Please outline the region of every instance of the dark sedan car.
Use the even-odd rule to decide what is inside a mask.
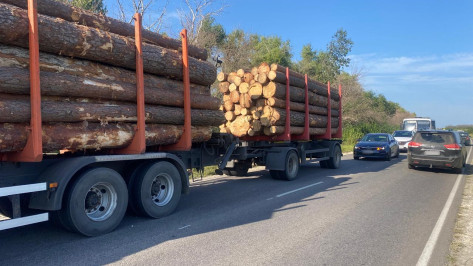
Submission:
[[[459,133],[466,146],[471,146],[471,139],[468,133],[463,131],[459,131]]]
[[[399,146],[397,142],[391,134],[383,133],[369,133],[359,140],[354,147],[354,159],[357,160],[361,157],[368,158],[383,158],[390,161],[392,157],[399,157]]]
[[[438,168],[451,169],[456,173],[461,173],[463,167],[466,163],[467,153],[467,149],[462,141],[459,133],[455,131],[447,131],[435,130],[433,131],[419,131],[414,135],[413,139],[408,146],[408,166],[411,170],[416,167],[423,167]]]

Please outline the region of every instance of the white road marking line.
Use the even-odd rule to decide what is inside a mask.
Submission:
[[[180,230],[190,227],[192,225],[188,225],[184,226],[177,229]]]
[[[301,190],[306,189],[313,186],[318,185],[324,183],[322,182],[318,182],[316,183],[302,187],[291,191],[280,194],[275,196],[277,198],[282,197],[287,195]],[[270,200],[274,198],[269,198],[266,200]]]
[[[435,226],[429,238],[419,259],[416,265],[419,266],[427,266],[431,258],[434,249],[439,237],[441,231],[445,222],[448,213],[451,207],[454,198],[457,192],[460,182],[463,177],[463,173],[458,175],[456,181],[448,198],[443,209]],[[471,153],[471,147],[470,151],[467,157],[467,161],[468,163]]]

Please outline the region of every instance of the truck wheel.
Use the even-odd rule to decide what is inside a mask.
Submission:
[[[282,171],[273,170],[271,170],[269,171],[272,178],[278,180],[282,179],[280,175],[280,172]]]
[[[233,176],[246,176],[250,167],[249,164],[245,163],[236,163],[234,166],[234,168],[229,168],[228,170],[230,175]]]
[[[182,187],[181,177],[177,168],[169,162],[162,161],[160,162],[152,163],[144,166],[141,170],[134,183],[131,198],[132,202],[139,214],[151,217],[152,218],[160,218],[168,215],[174,211],[179,203]]]
[[[320,161],[319,163],[321,168],[328,168],[328,165],[327,160],[323,160],[325,161]]]
[[[335,148],[334,153],[333,151],[333,156],[331,156],[329,160],[326,161],[328,166],[328,168],[333,169],[337,169],[340,167],[341,157],[341,151],[340,146],[336,145]]]
[[[65,225],[66,229],[69,229],[87,236],[96,236],[110,232],[116,228],[124,217],[127,208],[128,198],[127,187],[121,175],[112,169],[100,167],[91,169],[81,174],[71,187],[67,194],[65,203],[60,215],[61,217],[60,222]]]
[[[299,158],[296,152],[292,150],[287,153],[285,163],[285,169],[284,171],[280,171],[279,174],[281,178],[290,181],[296,179],[298,173],[299,167]]]

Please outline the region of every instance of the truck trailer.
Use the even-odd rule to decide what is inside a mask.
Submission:
[[[166,217],[175,210],[182,194],[189,193],[189,170],[218,165],[217,173],[235,176],[245,176],[250,168],[256,165],[265,167],[275,179],[293,180],[298,176],[299,166],[318,161],[321,167],[335,169],[340,167],[341,157],[342,120],[341,87],[337,88],[339,99],[337,131],[333,133],[330,99],[327,108],[327,123],[325,133],[320,135],[310,135],[307,75],[305,93],[305,118],[303,134],[291,135],[289,68],[287,72],[285,131],[278,136],[247,136],[239,138],[229,133],[214,133],[208,141],[192,143],[191,110],[191,97],[189,81],[189,67],[187,59],[187,40],[185,31],[181,32],[182,41],[184,118],[184,132],[176,144],[146,147],[145,131],[143,74],[140,50],[141,40],[137,34],[137,97],[136,106],[137,114],[136,131],[130,144],[121,149],[84,150],[80,152],[60,151],[53,153],[45,153],[42,148],[41,91],[39,80],[39,56],[37,32],[37,23],[30,23],[30,103],[31,112],[30,131],[26,145],[21,151],[0,153],[0,230],[8,229],[51,220],[69,230],[87,236],[95,236],[111,232],[119,225],[128,208],[140,215],[156,218]],[[30,21],[34,22],[37,17],[34,0],[29,0]],[[142,28],[137,14],[137,33]],[[327,84],[329,99],[332,88]]]

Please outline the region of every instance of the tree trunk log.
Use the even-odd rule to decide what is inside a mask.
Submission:
[[[328,96],[327,85],[317,81],[310,79],[308,81],[308,87],[309,91],[315,92],[321,95]],[[304,85],[298,86],[294,83],[290,82],[291,85],[299,87],[305,87],[305,77],[304,75],[299,73],[292,70],[289,70],[290,77],[295,77],[296,79],[300,79],[304,81]],[[277,64],[271,64],[271,71],[278,71],[276,72],[286,73],[286,68]],[[338,90],[334,88],[331,88],[331,95],[332,99],[337,100],[339,100]],[[284,82],[281,83],[285,83],[285,80]]]
[[[284,109],[286,105],[286,104],[285,100],[283,100],[275,98],[269,98],[271,99],[267,99],[267,105],[272,107],[276,107]],[[327,115],[327,108],[313,105],[309,105],[309,114]],[[290,110],[292,111],[305,112],[305,104],[301,103],[293,102],[291,100],[290,105]],[[338,117],[338,110],[332,110],[331,112],[331,116],[334,117]]]
[[[269,82],[266,86],[263,87],[263,96],[268,99],[272,97],[282,99],[286,99],[286,85],[278,83],[273,82]],[[294,102],[305,103],[305,90],[301,88],[290,86],[290,100]],[[309,100],[309,104],[323,107],[327,107],[327,97],[318,95],[312,92],[308,92]],[[332,106],[338,106],[338,102],[332,100]]]
[[[244,108],[250,108],[252,105],[252,101],[250,95],[246,94],[241,94],[240,97],[239,102],[241,107]]]
[[[260,119],[263,126],[274,126],[272,125],[280,126],[285,124],[286,112],[284,109],[274,108],[268,106],[264,108],[263,116]],[[309,117],[309,127],[318,127],[322,128],[326,127],[327,123],[327,117],[318,115],[310,114]],[[300,112],[290,112],[290,120],[291,126],[304,126],[304,120],[305,114]],[[332,118],[332,127],[338,126],[338,118]]]
[[[133,25],[128,23],[99,14],[52,0],[38,0],[37,9],[39,14],[60,18],[70,22],[77,23],[84,26],[93,27],[97,29],[117,34],[122,36],[135,38],[135,30]],[[170,38],[149,30],[143,29],[142,32],[142,37],[144,41],[166,48],[177,50],[182,50],[182,41]],[[208,59],[207,51],[192,45],[188,45],[188,50],[189,56],[204,60]],[[27,1],[9,0],[0,0],[1,2],[16,6],[27,10]]]
[[[118,82],[104,82],[103,80],[86,78],[60,73],[44,72],[40,72],[41,88],[42,95],[47,96],[80,97],[86,98],[136,102],[136,84]],[[29,71],[22,68],[9,68],[0,66],[0,93],[25,94],[29,94]],[[150,104],[180,107],[184,106],[184,97],[182,91],[170,90],[166,88],[173,87],[165,85],[175,81],[164,79],[160,81],[161,88],[151,87],[145,87],[145,103]],[[218,110],[220,103],[220,99],[210,96],[191,93],[191,107],[195,109],[201,109]]]
[[[245,136],[250,128],[250,123],[247,116],[238,116],[231,124],[229,128],[231,133],[235,136],[239,137],[244,136]]]
[[[262,97],[263,93],[263,88],[261,84],[257,82],[250,86],[248,94],[248,96],[249,94],[252,100],[256,100]]]
[[[136,105],[120,102],[116,102],[102,103],[88,99],[72,99],[56,97],[43,97],[41,105],[43,122],[76,122],[85,121],[106,123],[111,122],[136,122]],[[30,121],[30,105],[29,96],[17,95],[0,95],[0,123],[25,123]],[[146,122],[152,124],[165,124],[184,125],[184,113],[182,108],[168,107],[153,105],[147,105],[145,109]],[[225,120],[221,111],[215,110],[203,110],[193,109],[191,112],[191,121],[193,126],[217,126],[223,123]]]
[[[109,148],[123,148],[130,144],[133,138],[135,131],[135,125],[126,123],[118,123],[101,125],[100,123],[86,123],[66,123],[44,124],[42,127],[43,152],[55,152],[66,149],[71,151],[84,150],[97,150]],[[9,152],[20,151],[25,147],[30,130],[28,124],[6,124],[0,124],[0,152]],[[183,126],[151,124],[146,125],[146,145],[149,146],[174,144],[178,141],[182,134],[183,130]],[[210,139],[212,132],[212,127],[192,127],[192,138],[193,142],[203,142]]]
[[[269,80],[283,84],[286,84],[286,76],[285,72],[280,72],[271,70],[268,75]],[[290,85],[293,86],[305,89],[305,78],[302,79],[298,77],[294,76],[290,76]]]
[[[219,90],[221,93],[225,93],[229,92],[229,89],[230,83],[226,81],[222,82],[220,82],[219,85]]]
[[[136,67],[135,47],[134,40],[130,38],[79,25],[69,22],[55,19],[39,14],[39,30],[40,50],[46,52],[96,61],[116,66],[132,69]],[[177,79],[182,79],[182,57],[179,52],[154,45],[143,43],[142,47],[145,72]],[[27,11],[7,4],[0,4],[0,42],[22,47],[28,47],[28,20]],[[216,69],[210,62],[202,61],[189,56],[189,69],[191,82],[204,85],[211,85],[216,80]]]
[[[285,130],[285,126],[273,126],[269,127],[266,127],[264,130],[265,135],[271,136],[275,135],[279,135],[283,134]],[[309,134],[312,135],[320,135],[325,134],[326,130],[326,128],[309,128]],[[304,127],[292,127],[291,125],[290,134],[296,135],[300,135],[304,133]],[[331,130],[331,134],[336,134],[336,133],[338,129],[336,128],[332,128]]]
[[[105,84],[110,83],[110,87],[114,87],[114,83],[118,84],[123,83],[136,84],[136,72],[117,67],[113,67],[102,64],[75,58],[71,58],[44,53],[40,53],[40,66],[41,76],[44,72],[57,74],[76,76],[83,79],[75,82],[83,82],[83,85],[87,85],[87,80],[99,80]],[[0,44],[0,59],[2,67],[21,68],[29,72],[29,52],[27,49]],[[183,82],[169,79],[148,74],[144,74],[144,81],[145,88],[159,88],[174,91],[183,92]],[[206,95],[210,95],[209,87],[191,83],[191,92]],[[29,89],[29,78],[26,80],[13,80],[10,86],[14,85]],[[41,80],[41,85],[42,89],[47,85]],[[67,84],[68,87],[73,84]]]

